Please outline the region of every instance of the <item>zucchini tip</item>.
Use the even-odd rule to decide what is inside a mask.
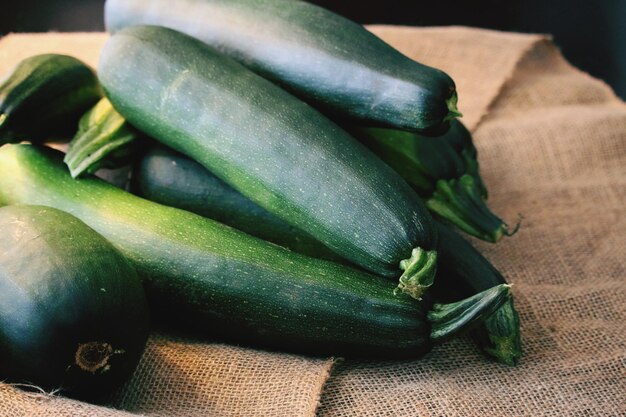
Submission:
[[[505,303],[511,297],[510,284],[500,284],[467,298],[457,302],[446,304],[433,304],[432,309],[428,313],[428,319],[431,324],[431,331],[430,338],[433,343],[440,343],[449,339],[455,335],[470,328],[486,319]]]

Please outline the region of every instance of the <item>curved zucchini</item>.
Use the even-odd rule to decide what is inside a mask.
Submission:
[[[253,237],[209,219],[184,211],[144,200],[96,178],[72,179],[62,162],[62,155],[54,150],[27,145],[5,145],[0,152],[0,200],[0,204],[38,204],[51,206],[72,213],[104,236],[132,263],[143,278],[149,299],[160,313],[171,320],[201,328],[207,334],[220,331],[258,343],[315,353],[374,355],[393,357],[422,355],[435,342],[443,341],[493,312],[510,296],[508,286],[499,286],[456,304],[437,305],[429,312],[430,303],[425,299],[419,302],[405,295],[394,295],[394,283],[345,266],[304,256]]]
[[[322,245],[310,235],[286,223],[257,205],[212,174],[199,164],[185,156],[163,146],[158,145],[151,148],[141,159],[132,171],[131,191],[135,194],[159,203],[193,212],[236,228],[249,234],[312,257],[337,261],[343,261],[339,256]]]
[[[430,215],[419,198],[400,176],[343,130],[308,105],[197,40],[170,29],[145,26],[128,28],[113,35],[102,50],[98,75],[107,95],[116,109],[133,125],[151,137],[190,157],[257,204],[286,222],[308,233],[344,258],[368,270],[390,278],[400,276],[399,289],[419,298],[424,290],[432,284],[436,263],[436,233]]]
[[[78,177],[85,173],[94,173],[101,168],[116,168],[130,163],[142,144],[141,134],[128,123],[112,106],[108,99],[102,98],[96,105],[81,117],[78,127],[78,131],[70,143],[69,148],[64,160],[74,178]]]
[[[0,84],[0,144],[10,142],[18,142],[25,139],[38,142],[53,138],[65,139],[72,136],[76,131],[76,125],[81,115],[101,97],[100,87],[93,71],[81,61],[69,56],[54,54],[43,54],[24,59],[14,68]]]
[[[50,207],[17,205],[0,208],[0,321],[0,379],[15,382],[34,384],[51,389],[61,389],[70,395],[93,398],[102,397],[129,376],[137,365],[148,336],[149,322],[146,298],[137,274],[129,262],[105,239],[82,222],[69,214]]]
[[[476,152],[471,141],[471,135],[460,122],[455,121],[447,133],[439,138],[431,138],[408,132],[377,128],[351,128],[357,138],[403,177],[418,193],[424,200],[429,210],[439,218],[480,239],[494,243],[498,241],[505,235],[509,236],[515,233],[517,228],[510,232],[506,223],[489,210],[485,202],[487,194],[484,184],[480,176]]]
[[[447,122],[460,115],[456,108],[457,96],[453,80],[442,71],[423,65],[408,58],[360,25],[315,5],[301,1],[286,0],[107,0],[105,7],[106,28],[113,33],[125,27],[141,25],[156,25],[178,30],[205,42],[304,99],[339,115],[362,121],[369,125],[380,125],[415,131],[440,131]]]
[[[448,227],[438,223],[438,227],[440,238],[438,246],[439,260],[439,265],[436,282],[432,289],[435,296],[445,301],[457,300],[478,293],[494,286],[507,283],[505,279],[497,269],[467,241]],[[512,297],[474,330],[473,335],[475,339],[485,352],[499,361],[511,365],[517,364],[522,354],[519,316],[513,305]]]

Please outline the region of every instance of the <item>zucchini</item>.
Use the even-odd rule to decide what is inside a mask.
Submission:
[[[436,265],[436,232],[429,213],[417,195],[400,176],[343,130],[311,107],[198,40],[166,28],[142,26],[125,29],[112,36],[103,48],[98,73],[106,94],[118,112],[134,126],[149,136],[190,157],[257,204],[286,222],[304,231],[341,256],[367,270],[391,278],[400,276],[399,289],[417,298],[432,284]]]
[[[73,57],[55,54],[44,54],[30,57],[23,60],[12,70],[0,84],[0,144],[10,142],[18,142],[24,139],[39,142],[53,138],[58,139],[66,139],[75,133],[77,123],[81,115],[101,97],[101,91],[95,75],[91,68]]]
[[[435,297],[449,302],[471,296],[494,286],[507,283],[505,279],[499,271],[477,250],[467,241],[448,227],[442,224],[437,224],[440,238],[438,246],[439,260],[439,266],[435,283],[432,289]],[[513,298],[509,299],[473,331],[474,338],[486,353],[501,362],[510,365],[517,365],[522,354],[519,316],[513,305]]]
[[[94,173],[101,168],[116,168],[129,164],[142,146],[141,134],[128,123],[112,106],[108,99],[102,98],[96,105],[81,117],[78,127],[78,131],[70,143],[69,148],[64,160],[70,171],[71,175],[75,178],[85,173]]]
[[[480,170],[478,160],[478,152],[474,145],[471,133],[459,120],[453,120],[450,124],[450,129],[445,133],[437,138],[445,142],[455,150],[461,157],[465,164],[465,172],[473,177],[480,195],[486,200],[488,197],[488,191],[480,174]]]
[[[161,145],[155,145],[138,162],[132,171],[131,190],[134,194],[159,203],[193,212],[236,228],[249,234],[312,257],[337,261],[342,260],[339,256],[322,245],[310,235],[288,224],[257,205],[223,182],[196,162],[183,155]]]
[[[0,208],[0,321],[0,380],[32,384],[50,389],[60,389],[69,395],[91,398],[103,397],[130,375],[136,366],[146,343],[150,326],[145,295],[136,272],[130,263],[105,239],[82,222],[69,214],[50,207],[18,205]]]
[[[360,25],[313,4],[291,0],[107,0],[105,8],[106,29],[114,33],[125,27],[141,25],[156,25],[178,30],[201,40],[240,62],[259,74],[292,92],[308,102],[314,103],[330,112],[370,125],[379,125],[414,131],[429,132],[441,131],[449,121],[460,115],[456,108],[457,94],[453,80],[444,72],[418,63],[405,56]]]
[[[149,150],[133,172],[134,191],[151,200],[174,207],[182,208],[225,223],[231,226],[314,257],[322,258],[327,254],[311,237],[294,228],[287,230],[279,220],[256,205],[213,175],[194,161],[162,146]],[[445,301],[457,301],[506,282],[502,275],[467,241],[444,224],[437,223],[440,238],[437,247],[439,258],[437,275],[433,289],[436,296]],[[487,354],[506,364],[515,365],[521,356],[519,318],[511,299],[489,316],[473,333],[478,343]],[[295,244],[288,239],[296,240]]]
[[[419,356],[429,349],[432,343],[443,341],[493,312],[509,297],[508,285],[499,286],[459,303],[430,306],[429,300],[417,301],[404,294],[394,295],[394,283],[345,266],[300,255],[195,214],[144,200],[96,178],[72,179],[62,162],[62,154],[51,149],[22,144],[2,146],[0,150],[0,204],[36,204],[50,206],[72,213],[104,236],[132,263],[143,278],[146,291],[154,310],[181,326],[188,325],[201,329],[205,335],[219,332],[259,344],[320,354],[374,355],[392,357]]]
[[[436,217],[454,225],[465,232],[486,241],[494,243],[498,241],[504,236],[510,236],[516,232],[519,225],[511,232],[506,223],[492,212],[485,203],[487,193],[480,174],[476,154],[469,133],[460,122],[454,122],[446,134],[438,138],[431,138],[408,132],[378,128],[354,128],[350,129],[359,140],[402,176],[417,192],[425,201],[427,207]]]

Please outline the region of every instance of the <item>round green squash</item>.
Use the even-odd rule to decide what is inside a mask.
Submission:
[[[107,240],[74,216],[53,208],[41,206],[14,205],[0,208],[0,332],[0,379],[39,386],[45,389],[58,389],[71,396],[101,398],[130,375],[136,366],[146,343],[150,327],[147,303],[140,281],[133,267]]]

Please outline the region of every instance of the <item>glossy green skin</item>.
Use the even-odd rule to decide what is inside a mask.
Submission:
[[[400,176],[339,127],[306,104],[197,40],[169,29],[153,27],[132,27],[119,32],[109,39],[102,52],[98,74],[107,95],[117,110],[132,124],[151,137],[192,158],[260,206],[285,221],[306,232],[343,257],[368,270],[390,278],[399,275],[399,261],[409,258],[413,248],[433,249],[436,239],[431,217],[419,198]]]
[[[222,181],[196,162],[185,156],[163,146],[153,146],[142,158],[132,172],[132,192],[151,201],[193,212],[236,228],[252,235],[306,255],[328,260],[343,261],[338,255],[326,248],[311,236],[281,220],[256,204]]]
[[[139,165],[133,172],[135,191],[146,198],[164,204],[192,211],[217,220],[264,239],[269,240],[310,256],[324,258],[328,252],[309,236],[287,225],[243,196],[195,162],[186,157],[164,147],[155,147],[146,154]],[[506,282],[503,276],[467,241],[448,227],[437,222],[440,238],[438,242],[439,264],[436,281],[433,287],[434,293],[445,301],[457,301]],[[508,364],[516,364],[521,356],[519,319],[511,298],[482,324],[478,325],[474,333],[481,347],[498,360]]]
[[[452,120],[448,132],[436,137],[429,137],[413,133],[390,129],[355,127],[349,127],[349,131],[361,142],[393,168],[424,198],[429,198],[435,189],[437,181],[459,178],[464,174],[472,175],[480,187],[481,193],[487,194],[478,170],[477,153],[470,133],[460,121]]]
[[[207,43],[304,99],[333,112],[371,124],[421,131],[438,129],[451,117],[447,102],[455,93],[454,81],[444,72],[418,63],[405,56],[360,25],[322,8],[306,2],[290,0],[107,0],[105,8],[106,29],[114,33],[125,27],[140,25],[154,25],[167,27],[186,33]]]
[[[129,262],[105,239],[78,219],[64,212],[49,207],[16,205],[0,208],[0,319],[0,380],[33,384],[50,389],[60,389],[78,396],[98,397],[104,395],[129,376],[136,366],[148,338],[149,322],[146,298],[137,274]],[[76,356],[79,345],[92,342],[108,343],[112,351],[105,364],[90,370],[82,369]]]
[[[465,165],[463,159],[450,144],[440,138],[430,138],[403,131],[377,128],[352,128],[351,130],[360,141],[396,171],[424,198],[430,197],[435,189],[437,181],[461,177],[465,172]]]
[[[449,130],[444,134],[436,138],[442,140],[455,149],[455,150],[459,155],[465,150],[470,150],[473,157],[477,158],[477,152],[473,142],[472,135],[462,122],[458,120],[451,121]]]
[[[209,335],[222,331],[235,337],[282,348],[318,353],[388,356],[419,356],[430,348],[430,325],[425,316],[430,305],[426,300],[418,302],[404,295],[394,295],[394,283],[345,266],[304,256],[245,234],[210,219],[142,199],[95,178],[73,180],[62,162],[62,154],[52,150],[28,145],[6,145],[0,149],[0,204],[37,204],[50,206],[72,213],[108,239],[135,267],[143,278],[148,296],[155,311],[182,326],[190,325]]]
[[[440,238],[438,246],[439,262],[435,283],[432,288],[435,297],[446,302],[459,300],[506,282],[501,273],[476,249],[466,240],[447,226],[437,223]],[[514,300],[510,299],[475,329],[474,336],[485,352],[492,356],[497,360],[510,365],[517,364],[522,354],[519,316],[513,305]]]
[[[488,192],[480,173],[480,169],[478,161],[478,155],[476,147],[474,145],[472,136],[468,129],[458,119],[451,121],[449,130],[444,134],[437,138],[447,143],[454,148],[458,155],[460,155],[465,164],[465,172],[473,177],[482,196],[486,200],[488,197]]]
[[[510,232],[504,221],[494,214],[485,203],[487,191],[480,175],[476,149],[472,142],[471,133],[457,120],[451,122],[451,128],[442,136],[433,138],[409,132],[390,129],[353,127],[349,128],[357,138],[403,177],[425,201],[426,205],[436,218],[442,219],[471,235],[493,243],[499,241],[504,235],[511,236],[517,229]]]
[[[18,142],[22,140],[41,141],[52,138],[69,138],[75,133],[79,118],[86,110],[98,101],[101,96],[101,91],[94,72],[82,62],[70,56],[54,54],[45,54],[31,57],[20,62],[6,77],[0,84],[0,144],[8,142]]]

